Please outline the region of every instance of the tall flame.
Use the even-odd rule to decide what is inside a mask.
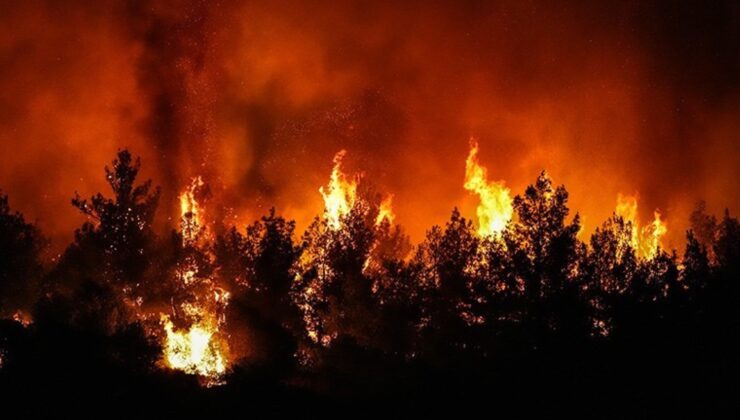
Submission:
[[[226,343],[220,335],[220,327],[226,320],[217,313],[228,305],[229,293],[215,287],[213,298],[207,293],[197,297],[195,303],[190,302],[180,303],[179,308],[192,322],[189,327],[177,330],[168,315],[162,314],[160,318],[166,334],[163,347],[165,363],[168,367],[204,377],[207,385],[217,384],[227,368]],[[193,178],[189,186],[180,196],[182,241],[184,246],[198,246],[205,228],[204,219],[204,209],[197,200],[196,191],[205,185],[201,177]],[[198,281],[198,262],[186,258],[183,262],[183,266],[178,276],[181,283],[187,287]],[[213,288],[211,280],[206,278],[206,284]]]
[[[635,251],[639,251],[639,229],[637,221],[637,200],[635,196],[626,196],[619,193],[617,199],[617,204],[615,210],[615,214],[626,222],[631,223],[631,232],[630,245]]]
[[[326,188],[322,186],[319,190],[324,199],[325,209],[325,216],[330,227],[335,230],[340,228],[341,222],[341,218],[350,212],[355,202],[356,198],[357,182],[348,178],[341,170],[342,160],[346,154],[346,150],[342,150],[334,156],[334,165],[329,184]]]
[[[466,168],[464,188],[478,195],[480,200],[477,210],[477,214],[479,223],[478,232],[480,236],[490,236],[502,232],[513,215],[513,200],[510,194],[510,190],[505,186],[503,181],[488,181],[487,169],[480,165],[478,158],[478,143],[471,140],[471,147],[466,162]]]
[[[204,183],[201,177],[196,177],[191,182],[189,186],[180,196],[181,220],[181,228],[184,241],[191,242],[195,240],[200,230],[204,224],[202,218],[203,214],[203,210],[198,202],[196,198],[196,190],[204,186]]]
[[[377,227],[382,224],[385,219],[391,224],[394,222],[395,216],[392,210],[392,201],[393,197],[392,195],[388,195],[381,201],[375,223]]]
[[[641,229],[638,222],[637,201],[637,196],[627,196],[619,194],[617,198],[617,205],[615,209],[615,214],[631,224],[631,232],[630,245],[635,251],[639,257],[648,260],[654,258],[657,252],[658,248],[662,247],[662,238],[667,232],[667,226],[661,218],[661,214],[656,210],[654,213],[654,220],[649,224],[645,226]]]
[[[659,247],[663,248],[661,238],[667,233],[667,226],[661,219],[661,214],[656,210],[654,213],[654,220],[648,225],[644,227],[642,231],[643,237],[643,243],[648,247],[642,251],[644,256],[650,259],[654,257]]]

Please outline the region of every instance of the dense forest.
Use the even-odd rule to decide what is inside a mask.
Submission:
[[[178,228],[165,235],[153,228],[160,192],[150,182],[137,179],[141,163],[124,149],[104,172],[112,191],[87,198],[76,196],[70,201],[87,219],[62,254],[47,259],[48,242],[39,228],[12,209],[12,197],[0,196],[0,401],[22,406],[30,413],[76,412],[115,407],[117,415],[216,414],[270,410],[270,414],[303,413],[316,416],[421,413],[444,409],[467,412],[535,414],[560,412],[601,417],[642,417],[671,411],[693,416],[720,412],[736,400],[740,327],[740,223],[727,211],[719,217],[708,214],[700,203],[692,215],[683,250],[653,249],[647,259],[631,245],[635,227],[615,213],[588,238],[581,238],[579,217],[568,208],[568,192],[543,172],[513,201],[514,217],[498,235],[482,236],[456,208],[444,226],[432,226],[421,243],[413,246],[401,227],[380,216],[382,198],[369,187],[359,189],[360,199],[338,219],[319,215],[303,234],[274,209],[245,228],[206,222],[190,207]],[[173,369],[162,361],[167,335],[201,323],[217,330],[215,369]],[[208,185],[200,181],[189,190],[194,201],[208,202]]]

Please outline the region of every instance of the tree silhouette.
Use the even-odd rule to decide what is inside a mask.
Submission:
[[[254,353],[256,347],[261,347],[258,357],[289,366],[295,351],[295,338],[303,334],[299,311],[291,299],[290,290],[293,280],[292,268],[301,254],[301,248],[293,243],[295,223],[276,215],[274,207],[268,215],[246,227],[244,236],[233,227],[218,237],[215,247],[216,263],[218,270],[217,275],[232,292],[232,298],[229,307],[229,323],[238,323],[241,319],[253,333],[248,336],[249,345]]]
[[[632,232],[634,228],[630,222],[626,222],[621,217],[614,215],[600,227],[596,229],[590,240],[591,252],[582,254],[580,268],[586,286],[585,293],[593,312],[591,321],[595,334],[603,336],[609,335],[614,327],[614,310],[623,306],[626,294],[631,286],[638,267],[636,252],[631,245]]]
[[[586,328],[584,316],[585,310],[579,297],[581,286],[576,275],[578,260],[578,243],[576,236],[581,227],[578,214],[566,225],[566,218],[569,212],[567,205],[568,194],[563,186],[553,187],[549,176],[543,171],[538,177],[535,184],[527,187],[523,196],[514,197],[514,209],[518,219],[512,226],[512,236],[506,241],[514,255],[514,268],[519,276],[524,280],[524,290],[527,306],[525,319],[533,337],[542,336],[545,330],[559,330],[568,334],[583,334]]]
[[[37,298],[40,279],[43,273],[43,268],[40,255],[47,243],[36,226],[26,222],[22,214],[10,210],[8,198],[0,192],[0,317],[11,317],[17,310],[29,311]]]
[[[410,249],[408,238],[399,227],[393,227],[388,219],[378,220],[381,199],[365,186],[359,190],[358,197],[349,212],[341,217],[339,227],[330,225],[325,218],[317,218],[307,230],[302,239],[303,254],[294,268],[296,279],[292,292],[295,303],[301,310],[309,342],[327,347],[336,343],[345,346],[379,349],[396,354],[405,354],[409,344],[409,330],[412,324],[406,284],[402,284],[412,275],[403,262]],[[304,360],[317,358],[309,355],[310,347],[303,346]],[[389,319],[401,315],[407,317]]]
[[[369,331],[373,328],[372,281],[364,273],[364,266],[371,252],[375,237],[370,207],[364,201],[358,201],[348,214],[341,219],[342,229],[332,229],[324,219],[316,219],[303,236],[304,251],[303,262],[296,269],[298,276],[294,295],[299,306],[303,306],[310,336],[313,341],[327,344],[341,333],[367,343]]]
[[[93,222],[87,222],[78,234],[78,242],[85,240],[84,236],[88,236],[104,251],[105,281],[121,286],[129,295],[136,296],[142,278],[151,262],[148,258],[153,242],[152,223],[160,195],[159,187],[151,192],[151,179],[140,185],[134,185],[142,163],[138,158],[134,161],[128,150],[121,150],[113,161],[112,168],[105,167],[106,179],[113,192],[113,198],[107,198],[99,193],[87,200],[77,195],[72,200],[72,204],[84,214],[91,218]]]
[[[413,351],[415,331],[421,316],[419,306],[420,292],[415,269],[405,262],[412,248],[408,237],[398,225],[392,226],[387,219],[375,228],[375,241],[364,267],[364,274],[369,277],[374,300],[375,314],[378,320],[372,339],[373,346],[389,354],[406,355]]]
[[[135,186],[136,178],[140,169],[140,159],[133,160],[128,150],[121,150],[113,161],[112,168],[105,167],[106,179],[112,190],[114,197],[108,198],[99,193],[86,200],[76,194],[71,203],[90,219],[75,232],[75,240],[66,250],[46,280],[51,291],[79,303],[67,317],[78,321],[86,319],[107,330],[124,325],[130,320],[129,308],[138,302],[153,288],[144,282],[155,277],[148,271],[158,269],[154,263],[158,249],[152,224],[159,197],[159,189],[152,190],[150,181]]]
[[[713,250],[716,257],[716,261],[719,266],[723,267],[726,274],[730,276],[740,273],[740,224],[736,218],[731,218],[727,209],[717,229],[717,238],[713,246]]]
[[[706,203],[703,201],[699,201],[690,215],[689,220],[690,228],[694,234],[696,240],[706,248],[710,262],[714,262],[715,259],[714,252],[712,248],[716,240],[716,236],[718,229],[716,217],[706,214]]]
[[[711,277],[711,271],[709,258],[706,246],[699,242],[692,230],[688,230],[686,234],[687,241],[683,258],[682,282],[689,290],[696,291],[704,287],[706,281]]]
[[[0,319],[0,383],[33,389],[48,376],[64,378],[65,383],[84,382],[90,395],[143,384],[156,401],[161,386],[172,384],[172,402],[182,398],[182,382],[193,385],[188,396],[228,400],[269,387],[294,389],[292,383],[339,399],[352,395],[376,402],[389,395],[441,398],[498,396],[520,405],[541,398],[548,403],[603,404],[603,395],[636,396],[635,401],[657,400],[674,394],[697,397],[690,384],[715,384],[738,373],[740,276],[740,224],[728,211],[719,219],[707,214],[701,203],[692,214],[683,254],[659,248],[649,257],[634,249],[634,225],[615,214],[598,227],[586,243],[578,239],[580,216],[569,217],[568,194],[564,186],[555,187],[545,171],[513,201],[514,217],[501,233],[481,237],[456,208],[444,226],[434,226],[414,249],[403,230],[386,219],[378,221],[380,197],[361,190],[350,211],[333,224],[318,216],[297,242],[294,222],[277,215],[274,209],[242,230],[230,226],[217,232],[191,212],[182,216],[180,228],[159,240],[151,227],[160,192],[148,182],[136,185],[140,164],[124,149],[105,172],[114,195],[97,194],[87,200],[76,196],[71,202],[90,219],[76,231],[74,240],[46,274],[40,258],[46,242],[37,228],[9,207],[7,197],[0,195],[0,318],[33,307],[32,325]],[[180,375],[154,369],[162,351],[155,336],[162,328],[151,316],[170,311],[173,322],[182,328],[216,312],[219,334],[243,360],[230,360],[232,370],[224,392],[205,393]],[[200,205],[208,196],[207,185],[191,191]],[[60,393],[59,383],[51,383],[46,391]]]
[[[418,283],[421,287],[421,304],[422,315],[421,324],[424,342],[422,346],[426,351],[434,351],[450,346],[454,348],[462,348],[470,345],[464,334],[466,332],[464,316],[470,307],[472,298],[470,291],[474,278],[471,268],[474,266],[480,242],[475,233],[471,222],[460,215],[456,208],[443,229],[436,226],[427,232],[425,241],[420,245],[414,258],[414,264],[420,267]]]

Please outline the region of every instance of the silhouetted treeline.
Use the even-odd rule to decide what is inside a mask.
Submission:
[[[566,188],[554,185],[544,171],[514,202],[515,217],[500,235],[479,238],[471,222],[455,209],[446,225],[431,227],[422,243],[413,247],[399,226],[377,221],[379,198],[367,190],[335,229],[321,216],[298,238],[294,223],[272,211],[247,227],[216,226],[208,242],[184,245],[179,229],[161,237],[152,226],[160,195],[150,182],[136,183],[140,162],[122,150],[105,173],[113,195],[96,194],[90,200],[75,196],[71,203],[89,219],[75,232],[75,240],[56,261],[41,261],[46,241],[35,226],[10,210],[7,197],[0,195],[0,313],[6,319],[0,326],[0,382],[8,392],[47,392],[67,396],[77,387],[100,398],[112,389],[122,398],[138,398],[155,403],[176,403],[178,393],[194,398],[181,409],[206,401],[240,401],[240,394],[290,396],[291,401],[358,402],[401,399],[410,407],[417,403],[494,398],[529,411],[557,404],[599,408],[604,415],[626,408],[712,404],[724,396],[713,387],[737,374],[740,324],[740,223],[726,211],[718,220],[699,205],[692,215],[683,251],[657,249],[653,258],[641,259],[630,245],[633,226],[616,215],[603,223],[586,243],[579,238],[579,215],[570,216]],[[199,390],[193,379],[157,368],[161,337],[156,337],[157,313],[169,311],[175,299],[197,299],[203,281],[230,291],[231,299],[225,315],[234,361],[228,383],[217,390]],[[198,268],[194,281],[186,287],[174,280],[184,260]],[[537,400],[543,407],[526,406]]]

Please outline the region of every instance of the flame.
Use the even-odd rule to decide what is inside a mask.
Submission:
[[[163,347],[164,362],[168,367],[203,377],[208,386],[221,383],[220,379],[227,369],[228,361],[226,356],[227,346],[226,342],[221,336],[221,328],[225,322],[223,310],[228,304],[230,293],[214,286],[212,279],[198,279],[199,267],[197,261],[185,257],[177,279],[187,288],[200,280],[213,294],[206,292],[196,297],[194,302],[180,302],[177,306],[186,319],[191,321],[190,327],[176,330],[169,315],[161,314],[160,319],[166,334]],[[207,238],[204,220],[204,209],[196,197],[198,189],[203,188],[205,184],[200,176],[192,180],[190,184],[180,196],[182,241],[184,246],[201,247]]]
[[[635,251],[639,250],[639,236],[637,218],[637,198],[634,196],[625,196],[620,193],[617,198],[617,205],[615,209],[615,214],[626,222],[631,223],[632,228],[631,231],[630,245]]]
[[[323,331],[322,324],[315,315],[315,307],[310,303],[321,297],[321,291],[325,284],[331,282],[336,274],[331,266],[322,260],[325,249],[323,244],[317,247],[309,246],[299,258],[299,269],[294,278],[296,282],[304,281],[300,271],[307,269],[316,263],[316,278],[307,280],[311,283],[301,291],[301,302],[296,303],[303,315],[306,335],[314,343],[328,347],[336,337],[336,331],[327,333]],[[357,203],[362,205],[362,210],[367,211],[366,215],[371,214],[369,210],[374,209],[375,202],[368,202],[365,196],[357,193],[359,177],[349,178],[342,170],[341,165],[346,152],[342,150],[335,155],[333,160],[334,164],[329,184],[318,188],[325,202],[324,218],[327,222],[330,234],[339,231],[344,227],[342,218],[349,214]],[[393,195],[387,194],[377,205],[377,213],[373,219],[363,219],[364,222],[373,223],[373,228],[380,232],[385,223],[393,224],[395,217],[392,208]],[[379,269],[379,263],[375,257],[375,251],[379,245],[376,237],[363,264],[363,274]]]
[[[26,312],[21,310],[17,310],[12,316],[12,319],[26,327],[33,323],[33,319],[32,319],[31,315]]]
[[[643,254],[647,259],[651,259],[656,255],[658,248],[663,248],[661,239],[667,232],[667,225],[661,219],[661,214],[656,210],[654,213],[654,220],[642,230],[643,238],[643,244],[648,247],[643,250]]]
[[[668,231],[667,226],[661,218],[661,214],[656,210],[654,213],[654,220],[649,224],[641,229],[638,222],[637,203],[637,196],[626,196],[619,193],[617,199],[617,205],[615,209],[615,214],[620,217],[626,222],[630,223],[632,228],[631,231],[630,245],[635,251],[639,257],[648,260],[652,259],[656,255],[658,248],[662,248],[662,238]]]
[[[181,228],[184,240],[188,242],[194,241],[199,233],[201,228],[204,224],[202,219],[203,215],[203,210],[195,197],[197,189],[201,188],[205,185],[201,177],[196,177],[191,182],[188,188],[180,195],[181,221]]]
[[[379,206],[379,210],[378,214],[376,218],[375,225],[378,226],[383,223],[384,220],[388,220],[389,224],[393,224],[395,216],[392,210],[392,202],[393,196],[389,195],[384,199],[383,199]]]
[[[215,338],[218,332],[218,323],[204,320],[192,325],[187,331],[176,331],[172,322],[167,315],[163,315],[162,320],[166,334],[164,346],[164,351],[167,365],[171,368],[208,378],[217,378],[225,373],[227,366],[227,362],[224,356],[225,350],[223,342]]]
[[[480,165],[478,158],[478,143],[471,140],[471,147],[466,162],[466,168],[464,188],[469,191],[473,192],[479,196],[480,202],[477,208],[477,213],[479,224],[478,232],[480,236],[489,236],[502,233],[513,214],[513,201],[510,194],[510,190],[505,186],[503,181],[489,183],[486,168]]]
[[[342,150],[334,156],[334,165],[329,184],[326,188],[322,186],[319,191],[323,197],[325,206],[325,216],[330,227],[335,230],[340,228],[341,223],[341,218],[350,212],[355,202],[356,198],[357,183],[353,180],[349,180],[341,170],[342,160],[347,150]]]

